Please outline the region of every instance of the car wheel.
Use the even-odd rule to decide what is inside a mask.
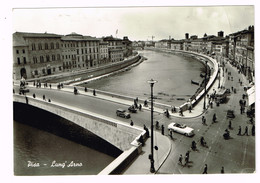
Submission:
[[[187,137],[188,137],[188,134],[186,133],[183,134]]]

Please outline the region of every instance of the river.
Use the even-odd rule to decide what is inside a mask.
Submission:
[[[167,104],[174,106],[179,106],[189,99],[193,95],[194,95],[199,86],[197,85],[191,84],[191,80],[199,82],[203,80],[200,76],[201,71],[204,69],[204,65],[198,61],[193,58],[176,55],[167,53],[146,50],[138,52],[148,59],[130,70],[126,71],[110,77],[105,78],[85,84],[80,86],[84,86],[101,90],[118,93],[124,95],[138,97],[145,99],[149,97],[150,93],[150,85],[146,82],[152,78],[158,81],[154,86],[154,95],[156,99],[156,102]]]

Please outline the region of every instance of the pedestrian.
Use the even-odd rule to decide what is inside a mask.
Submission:
[[[229,123],[229,127],[228,125],[229,129],[232,129],[232,124],[230,119]]]
[[[221,170],[221,174],[224,174],[224,167],[222,166]]]
[[[237,135],[241,135],[241,126],[239,126],[239,130]]]
[[[164,125],[162,125],[161,128],[161,134],[164,135]]]
[[[96,92],[94,88],[93,93],[93,95],[96,96]]]
[[[149,136],[149,131],[145,124],[144,125],[144,130],[146,131],[147,139]]]
[[[172,134],[172,130],[169,131],[171,139],[173,138]]]
[[[206,120],[205,116],[202,116],[202,124],[205,125],[206,125]]]
[[[205,164],[203,173],[201,174],[207,174],[207,164]]]
[[[141,112],[142,108],[142,105],[140,103],[139,105],[139,109]]]
[[[133,126],[134,124],[132,120],[131,119],[130,125]]]
[[[85,90],[86,93],[87,91],[87,87],[86,86],[84,90]]]
[[[245,130],[245,131],[243,135],[247,135],[248,137],[248,127],[246,125]]]
[[[189,107],[189,112],[190,114],[192,109],[190,105]]]
[[[255,125],[253,125],[252,128],[252,136],[255,136]]]
[[[190,151],[188,150],[185,155],[185,158],[187,158],[187,164],[189,161],[189,157]]]
[[[212,123],[216,122],[217,117],[216,119],[216,113],[214,113],[213,116]]]
[[[185,155],[185,162],[184,166],[186,166],[189,162],[188,157],[189,156]]]
[[[36,96],[34,92],[33,97],[34,99]]]
[[[45,100],[45,95],[43,95],[43,100]]]
[[[183,116],[183,112],[181,107],[179,110],[180,116]]]
[[[179,159],[179,164],[182,165],[182,160],[183,158],[181,153]]]
[[[240,106],[240,114],[244,113],[243,112],[243,108],[244,107]]]

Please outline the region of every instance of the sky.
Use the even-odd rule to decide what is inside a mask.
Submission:
[[[116,6],[110,7],[109,6],[92,8],[88,7],[82,8],[26,8],[13,8],[12,14],[13,18],[13,32],[24,32],[53,33],[65,35],[74,32],[95,37],[109,36],[111,35],[115,37],[122,38],[127,35],[130,40],[152,40],[152,36],[154,36],[153,40],[157,40],[173,38],[176,40],[183,39],[187,33],[201,37],[206,33],[208,35],[217,35],[217,32],[224,31],[224,36],[234,32],[242,30],[246,28],[250,25],[254,25],[254,6],[247,5],[241,6],[226,6],[166,6],[140,7],[142,6],[128,7]]]

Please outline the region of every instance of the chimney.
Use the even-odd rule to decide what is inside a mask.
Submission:
[[[189,33],[186,33],[185,35],[185,39],[189,39]]]
[[[224,32],[223,31],[219,31],[218,33],[218,37],[224,37]]]

